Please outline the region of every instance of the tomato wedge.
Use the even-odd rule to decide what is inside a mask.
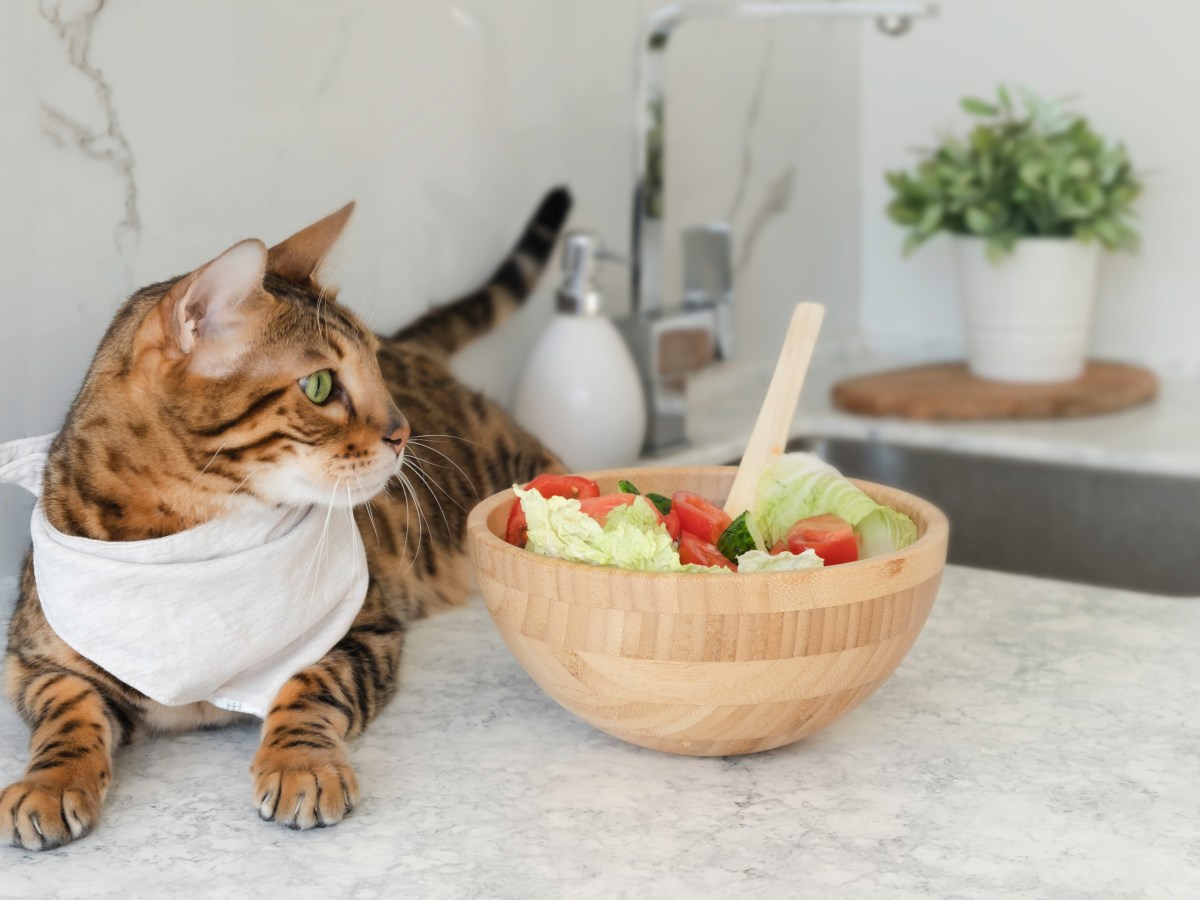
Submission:
[[[630,505],[636,501],[639,495],[621,493],[604,495],[580,500],[581,511],[603,524],[607,519],[608,514],[617,506]],[[681,529],[679,519],[674,510],[664,517],[655,507],[655,512],[659,520],[666,528],[673,541],[679,539]]]
[[[827,566],[856,561],[859,557],[857,538],[850,523],[835,515],[825,514],[800,520],[791,526],[786,537],[788,548],[793,554],[799,554],[811,548],[824,561]]]
[[[721,534],[732,522],[732,518],[721,509],[710,503],[698,494],[686,491],[676,491],[672,497],[672,512],[678,513],[682,532],[694,535],[706,543],[715,546]]]
[[[596,482],[581,476],[543,474],[538,476],[525,486],[524,490],[534,490],[544,497],[559,496],[574,499],[597,498],[601,493]],[[519,547],[524,547],[527,541],[527,521],[519,499],[513,501],[506,525],[505,541]]]
[[[513,501],[507,521],[505,533],[505,541],[519,547],[524,547],[527,542],[527,520],[519,498]]]
[[[662,520],[668,532],[673,541],[679,541],[682,533],[681,525],[678,513],[673,508]]]
[[[728,559],[711,543],[706,541],[685,529],[680,537],[679,554],[681,563],[705,566],[719,566],[736,571],[736,565]]]
[[[581,476],[543,474],[538,476],[525,486],[525,490],[535,490],[544,497],[558,496],[574,499],[594,498],[600,496],[600,489],[596,482]]]
[[[630,505],[636,500],[638,495],[622,493],[618,494],[610,494],[580,499],[580,510],[602,524],[606,521],[609,513],[617,507]]]

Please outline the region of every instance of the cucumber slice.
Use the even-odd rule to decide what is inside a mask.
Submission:
[[[640,495],[640,491],[630,482],[626,480],[619,480],[617,484],[618,490],[622,493],[637,495]]]
[[[645,495],[647,499],[651,501],[661,514],[665,516],[671,512],[672,504],[671,499],[661,494],[651,492]]]
[[[729,560],[736,563],[737,559],[741,554],[754,550],[764,550],[763,539],[752,514],[748,510],[739,515],[725,530],[718,539],[717,548]]]

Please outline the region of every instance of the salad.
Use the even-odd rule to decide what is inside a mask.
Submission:
[[[700,495],[683,489],[669,497],[655,493],[642,494],[636,485],[621,480],[618,493],[602,494],[596,482],[579,475],[540,475],[525,486],[514,485],[515,498],[508,517],[505,538],[510,543],[550,557],[637,570],[669,572],[754,572],[803,569],[836,565],[901,549],[916,540],[916,527],[908,516],[877,503],[823,461],[806,452],[784,455],[766,468],[759,482],[754,508],[733,517]]]

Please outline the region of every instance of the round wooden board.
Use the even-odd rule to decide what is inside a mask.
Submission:
[[[1027,384],[990,381],[971,376],[965,363],[942,363],[876,373],[845,380],[835,385],[831,396],[836,407],[849,412],[872,416],[889,416],[921,420],[966,420],[1076,417],[1110,413],[1153,401],[1158,391],[1158,380],[1152,372],[1136,366],[1091,360],[1080,378],[1068,382]]]

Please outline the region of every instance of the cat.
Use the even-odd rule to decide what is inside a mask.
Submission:
[[[394,693],[407,623],[461,605],[475,590],[465,547],[466,514],[475,500],[544,472],[564,472],[559,459],[484,395],[457,382],[448,368],[449,355],[495,326],[526,298],[544,268],[571,207],[570,193],[560,187],[547,194],[511,254],[479,291],[431,310],[390,337],[377,336],[318,279],[318,269],[346,225],[353,203],[269,249],[259,240],[243,241],[192,273],[138,290],[116,313],[47,458],[41,497],[49,524],[63,533],[104,541],[134,541],[177,534],[234,510],[332,503],[352,507],[370,570],[366,598],[347,634],[319,662],[288,679],[263,721],[261,743],[252,761],[252,798],[260,816],[298,830],[335,824],[349,812],[359,795],[345,741],[361,733]],[[8,635],[6,691],[31,729],[30,760],[24,778],[0,792],[0,839],[32,851],[57,847],[92,831],[111,780],[114,750],[141,734],[217,726],[247,718],[204,702],[172,707],[157,703],[75,652],[49,626],[40,603],[31,553],[26,559]],[[413,464],[421,460],[436,466],[436,480]]]

